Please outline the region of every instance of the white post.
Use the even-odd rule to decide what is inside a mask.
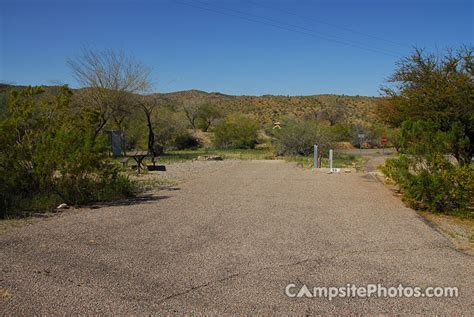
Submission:
[[[331,173],[333,170],[333,151],[334,150],[330,149],[329,152],[330,168]]]
[[[314,145],[314,167],[315,169],[318,168],[318,146],[316,145]]]

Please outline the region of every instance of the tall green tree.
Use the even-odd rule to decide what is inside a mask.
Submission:
[[[416,120],[420,119],[432,121],[439,127],[440,131],[449,133],[450,137],[447,151],[455,157],[461,165],[469,163],[474,155],[474,72],[473,47],[466,46],[455,50],[449,50],[442,56],[426,53],[422,50],[416,50],[414,54],[398,62],[396,70],[388,82],[389,86],[382,88],[386,96],[382,101],[379,109],[382,118],[387,123],[395,127],[399,127],[405,121],[409,119]]]

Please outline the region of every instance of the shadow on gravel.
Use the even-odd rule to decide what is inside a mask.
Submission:
[[[88,207],[91,209],[97,209],[105,207],[118,206],[124,206],[137,205],[155,202],[161,200],[166,199],[172,197],[170,196],[162,195],[144,194],[133,198],[122,200],[107,202],[102,203],[91,206]],[[177,189],[172,189],[175,190],[179,190],[179,188]]]
[[[376,177],[368,173],[366,173],[360,178],[363,178],[365,182],[379,182],[376,178]]]

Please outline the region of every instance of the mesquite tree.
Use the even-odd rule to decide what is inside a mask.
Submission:
[[[87,47],[84,47],[80,55],[68,59],[67,63],[74,77],[83,89],[79,90],[77,94],[79,107],[90,107],[91,112],[99,119],[95,129],[95,137],[99,134],[110,121],[114,121],[116,124],[121,125],[125,117],[129,115],[133,106],[130,102],[130,95],[145,92],[150,88],[150,68],[137,61],[131,56],[126,55],[123,51],[115,51],[111,49],[100,50]]]
[[[387,123],[395,127],[400,127],[406,120],[427,120],[437,125],[441,132],[448,133],[450,137],[448,141],[449,145],[447,151],[455,157],[459,164],[470,164],[474,152],[474,47],[466,46],[455,51],[449,50],[442,56],[426,53],[422,50],[417,50],[410,56],[405,58],[398,62],[396,70],[389,80],[389,86],[382,89],[387,98],[381,99],[380,110],[381,118]]]
[[[152,157],[152,162],[155,163],[155,138],[154,127],[152,119],[153,119],[153,114],[160,105],[162,105],[165,101],[164,99],[159,97],[156,95],[151,95],[147,96],[140,96],[139,98],[138,107],[142,110],[145,115],[146,119],[146,123],[148,131],[148,140],[147,144],[149,153]]]

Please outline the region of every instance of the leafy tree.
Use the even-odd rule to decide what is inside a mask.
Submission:
[[[338,123],[329,127],[329,129],[331,133],[334,137],[334,141],[346,141],[351,139],[351,124]]]
[[[328,121],[331,126],[335,125],[342,122],[345,118],[346,113],[345,106],[346,106],[342,100],[338,97],[330,101],[332,102],[322,104],[321,108],[317,112],[317,118],[321,120]]]
[[[384,132],[384,136],[387,137],[389,143],[394,147],[397,152],[401,150],[400,149],[402,141],[399,128],[386,128]]]
[[[398,127],[407,119],[428,119],[436,123],[441,131],[451,133],[450,145],[447,149],[457,160],[461,164],[469,164],[474,154],[474,80],[473,47],[464,47],[454,51],[448,51],[445,55],[440,57],[432,54],[427,54],[422,50],[418,50],[412,55],[400,61],[395,72],[388,81],[391,86],[383,88],[386,96],[381,102],[379,110],[383,119],[394,127]]]
[[[355,147],[360,147],[362,141],[362,145],[367,144],[371,146],[378,146],[380,141],[381,131],[372,125],[364,124],[355,124],[351,127],[350,136],[352,145],[357,146]],[[364,135],[364,138],[359,138],[360,133]]]
[[[329,127],[316,120],[301,121],[292,119],[283,123],[282,128],[274,132],[276,140],[275,141],[278,154],[295,155],[308,155],[312,153],[314,144],[319,146],[319,154],[326,153],[334,139],[334,135],[330,131]]]
[[[219,148],[254,148],[257,143],[257,134],[259,127],[258,122],[250,117],[241,113],[233,113],[226,116],[224,120],[214,128],[215,136],[214,143]]]
[[[112,49],[100,50],[84,47],[80,55],[74,58],[68,58],[67,63],[71,70],[74,77],[83,88],[75,96],[77,107],[87,107],[92,112],[97,119],[95,123],[94,139],[98,136],[111,120],[121,131],[123,122],[130,114],[133,110],[135,104],[131,95],[146,92],[150,86],[150,69],[130,56],[127,56],[124,52],[111,50]]]
[[[165,100],[154,95],[155,96],[138,96],[138,106],[144,114],[146,119],[146,124],[148,132],[148,140],[147,145],[148,151],[152,157],[152,161],[155,162],[155,156],[156,152],[155,145],[155,140],[154,125],[152,121],[153,115],[159,107],[165,105]]]
[[[200,107],[197,114],[197,121],[198,127],[202,129],[202,131],[206,132],[214,125],[216,121],[222,118],[222,114],[219,108],[218,109],[215,105],[208,103],[201,105]]]
[[[156,124],[156,129],[155,127],[157,141],[163,148],[170,149],[181,149],[198,147],[199,143],[188,130],[187,120],[182,112],[175,112],[165,106],[157,111]]]
[[[200,110],[205,104],[205,99],[194,91],[186,92],[184,100],[182,102],[182,109],[188,121],[191,128],[195,131],[197,126],[197,120],[199,116]]]

